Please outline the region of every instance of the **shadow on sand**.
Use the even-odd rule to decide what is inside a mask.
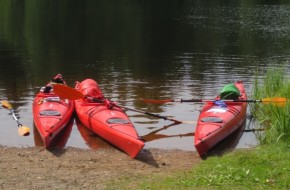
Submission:
[[[62,131],[56,136],[52,142],[50,147],[46,149],[56,156],[59,157],[63,154],[65,153],[66,149],[64,149],[65,146],[71,133],[74,121],[73,116],[72,118],[66,126],[63,131]],[[34,123],[33,127],[33,131],[34,139],[35,146],[40,147],[44,147],[44,144],[38,131]]]

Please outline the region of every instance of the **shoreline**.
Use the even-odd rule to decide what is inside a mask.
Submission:
[[[142,150],[134,160],[124,153],[114,148],[105,148],[96,150],[90,149],[84,149],[71,147],[59,148],[48,150],[42,147],[29,147],[25,148],[9,147],[0,145],[0,167],[1,171],[0,178],[0,187],[3,189],[37,189],[41,188],[46,189],[78,188],[76,189],[87,188],[93,188],[104,189],[109,182],[117,183],[126,177],[135,178],[145,177],[153,174],[165,176],[177,171],[188,171],[202,160],[197,153],[193,151],[175,150],[168,150],[151,148]]]

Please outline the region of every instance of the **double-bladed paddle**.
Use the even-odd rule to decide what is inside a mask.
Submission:
[[[221,100],[219,101],[228,102],[238,102],[255,103],[263,103],[268,104],[270,103],[275,104],[279,106],[285,106],[287,99],[283,97],[274,97],[272,98],[264,98],[260,100],[238,100],[240,99],[234,100]],[[143,101],[147,103],[151,103],[162,104],[170,102],[181,102],[179,103],[186,102],[213,102],[217,100],[198,99],[183,99],[177,100],[173,99],[159,100],[146,99],[142,99]]]
[[[14,110],[11,104],[7,101],[3,101],[1,102],[3,107],[7,108],[11,113],[15,121],[17,122],[18,126],[18,134],[21,136],[28,136],[30,133],[30,129],[27,127],[22,125],[19,121],[14,112]]]
[[[74,100],[86,98],[91,98],[84,95],[79,91],[75,89],[68,86],[59,84],[55,84],[53,87],[54,92],[61,98],[63,99],[67,99]],[[196,122],[190,121],[181,121],[170,118],[166,116],[162,116],[158,114],[154,114],[149,112],[144,111],[131,108],[119,105],[115,105],[120,108],[124,109],[140,113],[155,117],[170,121],[181,124],[182,123],[190,124]],[[96,99],[92,99],[96,102],[103,103],[107,100],[106,99],[100,100],[101,99]]]

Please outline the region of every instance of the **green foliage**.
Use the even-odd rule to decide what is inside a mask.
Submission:
[[[266,129],[264,134],[260,136],[260,141],[263,145],[265,143],[267,144],[274,143],[278,141],[290,142],[290,104],[287,102],[285,105],[281,106],[274,104],[259,104],[251,105],[251,110],[253,115],[257,118],[260,123],[261,127]],[[288,78],[286,78],[286,74],[284,68],[272,68],[267,71],[265,78],[259,84],[257,76],[254,85],[254,90],[253,99],[262,99],[268,97],[281,97],[289,99],[290,97],[290,83]]]

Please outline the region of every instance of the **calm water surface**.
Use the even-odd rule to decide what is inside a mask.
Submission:
[[[176,1],[172,0],[164,1],[95,1],[91,0],[81,1],[36,1],[32,0],[20,1],[0,0],[0,99],[10,100],[21,122],[33,131],[32,104],[33,98],[42,85],[46,84],[55,74],[62,73],[68,84],[74,86],[75,81],[92,78],[96,80],[107,97],[125,106],[167,116],[184,121],[196,121],[203,104],[197,103],[170,103],[162,105],[146,104],[139,98],[158,99],[187,99],[191,98],[210,99],[214,98],[225,84],[239,80],[243,80],[249,97],[251,97],[254,74],[263,76],[268,67],[283,67],[289,74],[290,42],[290,5],[273,3],[263,4],[256,3],[246,4],[222,4],[215,1],[204,3],[186,0]],[[194,124],[182,124],[165,128],[171,122],[128,111],[130,117],[140,135],[154,140],[145,143],[147,148],[180,149],[194,151],[193,140]],[[28,137],[18,137],[17,132],[17,125],[7,109],[0,108],[1,127],[0,144],[7,146],[27,147],[39,145],[33,133]],[[75,120],[73,124],[66,146],[89,148]],[[244,133],[237,148],[244,148],[258,144],[253,133]],[[249,121],[245,124],[254,127]]]

